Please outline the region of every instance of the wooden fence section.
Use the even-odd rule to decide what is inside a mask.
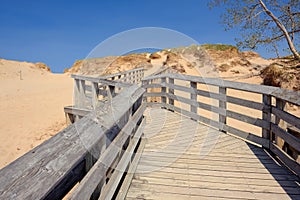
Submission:
[[[139,83],[144,76],[144,68],[137,68],[135,69],[129,70],[117,73],[104,76],[102,76],[103,79],[110,80],[117,80],[122,82],[133,83]]]
[[[300,149],[300,139],[288,132],[284,123],[300,130],[300,118],[285,110],[285,106],[287,103],[291,105],[300,106],[300,93],[273,87],[241,83],[212,78],[206,78],[177,74],[165,74],[161,75],[149,77],[142,80],[143,86],[147,91],[144,96],[144,101],[148,101],[148,105],[158,104],[167,109],[178,112],[191,118],[217,128],[221,131],[229,133],[251,142],[258,144],[271,151],[293,171],[299,175],[300,173],[300,165],[296,160],[299,155]],[[243,127],[236,127],[229,123],[229,120],[239,121],[247,125],[258,127],[261,131],[260,135],[242,130]],[[238,97],[229,95],[229,90],[239,91],[261,96],[261,102],[249,100],[242,95]],[[257,117],[249,116],[247,112],[242,113],[232,109],[228,109],[229,106],[237,106],[254,110],[261,113],[261,117]],[[296,155],[293,157],[282,149],[282,145],[279,144],[278,140],[283,140],[285,144],[292,148]]]
[[[113,98],[125,88],[127,88],[133,84],[140,83],[144,75],[144,70],[145,69],[141,68],[131,70],[110,75],[106,76],[97,77],[93,77],[78,75],[70,75],[74,80],[74,87],[73,106],[65,106],[64,110],[66,114],[66,119],[72,123],[78,119],[84,116],[91,110],[96,109],[97,106],[104,106],[100,104],[102,104],[109,99]]]
[[[130,163],[137,159],[136,153],[142,146],[142,138],[144,122],[143,117],[143,113],[145,108],[142,104],[142,97],[145,90],[135,85],[124,90],[110,101],[105,104],[102,110],[90,113],[53,137],[24,155],[0,171],[0,199],[62,199],[68,192],[71,199],[95,199],[109,197],[113,197],[121,186],[121,181],[126,175],[126,171],[129,167]]]

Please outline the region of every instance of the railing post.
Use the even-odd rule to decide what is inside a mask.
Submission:
[[[133,79],[133,83],[134,83],[138,82],[136,80],[136,71],[133,71],[132,74]]]
[[[91,83],[92,91],[92,103],[93,109],[97,109],[96,108],[98,101],[99,90],[98,83],[94,82]]]
[[[145,87],[144,86],[149,84],[149,80],[142,80],[142,87],[145,88],[145,90],[146,90],[144,94],[148,93],[146,92],[149,90]],[[145,103],[147,103],[147,97],[144,95],[143,96],[143,100],[141,100]]]
[[[138,73],[138,82],[140,82],[142,78],[142,70],[139,70]]]
[[[119,92],[123,89],[120,87],[118,87],[117,90]],[[122,76],[123,75],[118,75],[118,80],[120,80]]]
[[[85,97],[86,99],[85,92],[85,88],[86,90],[85,84],[85,80],[80,80],[80,105],[81,107],[85,107]]]
[[[82,108],[84,107],[85,101],[85,80],[83,80],[75,79],[74,92],[74,103],[75,107]]]
[[[224,110],[225,112],[224,111],[225,116],[221,114],[223,113],[221,111],[219,114],[219,124],[223,127],[222,125],[225,125],[227,123],[226,120],[226,113],[227,107],[226,98],[227,92],[227,88],[223,87],[219,87],[219,92],[220,96],[223,96],[224,98],[223,100],[219,100],[219,108]],[[219,131],[221,131],[225,133],[227,132],[222,129],[219,129]]]
[[[174,105],[174,99],[170,98],[169,98],[168,102],[169,100],[169,105],[171,105],[171,109]],[[168,89],[168,93],[172,95],[174,95],[174,89],[172,89],[169,87]],[[169,83],[170,85],[174,85],[174,79],[169,77]],[[175,110],[169,109],[170,110],[174,111]]]
[[[262,130],[262,137],[268,140],[269,140],[269,145],[267,146],[268,150],[270,147],[270,143],[272,139],[271,136],[271,105],[272,107],[271,99],[272,99],[270,95],[263,94],[263,103],[265,107],[263,110],[263,120],[269,123],[269,130],[264,128]]]
[[[144,69],[142,69],[141,72],[141,77],[140,79],[141,81],[144,76]]]
[[[132,83],[131,71],[130,73],[129,71],[128,76],[128,83]]]
[[[282,129],[286,131],[287,127],[287,125],[280,117],[276,116],[275,117],[275,124]],[[278,98],[276,98],[276,108],[279,110],[283,111],[285,110],[286,102]],[[281,148],[283,148],[284,144],[284,143],[283,139],[282,139],[278,137],[273,136],[273,133],[271,136],[272,142],[273,140],[274,139],[277,145]],[[285,151],[286,151],[286,149],[282,149]]]
[[[162,95],[161,100],[162,106],[165,107],[166,103],[166,87],[164,86],[165,87],[161,87],[161,91]],[[166,83],[166,77],[162,77],[164,78],[161,78],[161,84],[165,85]]]
[[[197,103],[197,92],[196,94],[197,88],[197,82],[190,82],[190,86],[193,91],[193,92],[190,93],[190,98],[192,101],[193,102]],[[198,107],[194,105],[191,104],[190,107],[190,111],[193,113],[197,114],[197,111]]]
[[[78,79],[74,79],[74,92],[73,103],[75,107],[79,107],[80,103],[80,80]]]

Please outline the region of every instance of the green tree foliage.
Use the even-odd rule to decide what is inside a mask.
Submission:
[[[211,0],[209,4],[210,8],[221,6],[226,10],[222,16],[226,31],[227,29],[238,28],[241,34],[241,38],[237,39],[239,47],[255,49],[258,45],[265,45],[273,48],[277,51],[278,42],[286,41],[290,50],[296,59],[300,61],[300,57],[297,48],[300,48],[300,0],[223,0]]]

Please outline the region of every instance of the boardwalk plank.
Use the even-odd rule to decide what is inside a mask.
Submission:
[[[160,109],[151,108],[145,112],[147,121],[145,129],[145,135],[146,145],[137,167],[134,177],[127,194],[127,199],[236,199],[295,199],[300,198],[299,178],[273,159],[266,151],[261,148],[246,142],[237,138],[201,124],[179,114]]]

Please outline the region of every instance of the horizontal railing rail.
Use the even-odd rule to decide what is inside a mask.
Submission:
[[[120,80],[124,82],[133,83],[139,83],[144,76],[144,68],[137,68],[135,69],[129,70],[121,72],[108,75],[100,76],[104,79],[109,80]]]
[[[271,151],[293,171],[299,175],[300,173],[300,138],[293,135],[286,127],[287,125],[300,130],[300,118],[285,108],[287,104],[296,106],[300,106],[300,93],[279,88],[267,86],[235,82],[214,78],[207,78],[178,74],[162,74],[155,76],[147,77],[142,80],[143,86],[147,91],[144,96],[144,100],[149,105],[159,105],[170,110],[175,111],[216,128],[221,131],[229,133],[251,142],[258,144]],[[242,96],[246,93],[250,98],[256,95],[257,98],[251,99]],[[234,96],[234,92],[242,94]],[[245,130],[247,125],[249,130]]]
[[[64,109],[68,123],[69,124],[74,122],[84,116],[79,114],[84,114],[86,110],[91,110],[96,109],[97,106],[102,106],[103,102],[114,97],[124,89],[130,87],[131,85],[140,83],[144,75],[144,68],[135,69],[114,74],[105,76],[95,77],[79,75],[70,75],[74,79],[73,106],[66,106]]]
[[[114,196],[118,188],[122,188],[119,180],[125,176],[131,162],[138,156],[135,152],[143,145],[142,139],[144,122],[143,118],[143,114],[145,107],[142,103],[142,97],[145,90],[135,85],[133,85],[125,90],[108,102],[99,110],[95,110],[57,134],[48,140],[27,153],[4,168],[0,170],[0,199],[62,199],[67,193],[71,199],[95,199]]]

